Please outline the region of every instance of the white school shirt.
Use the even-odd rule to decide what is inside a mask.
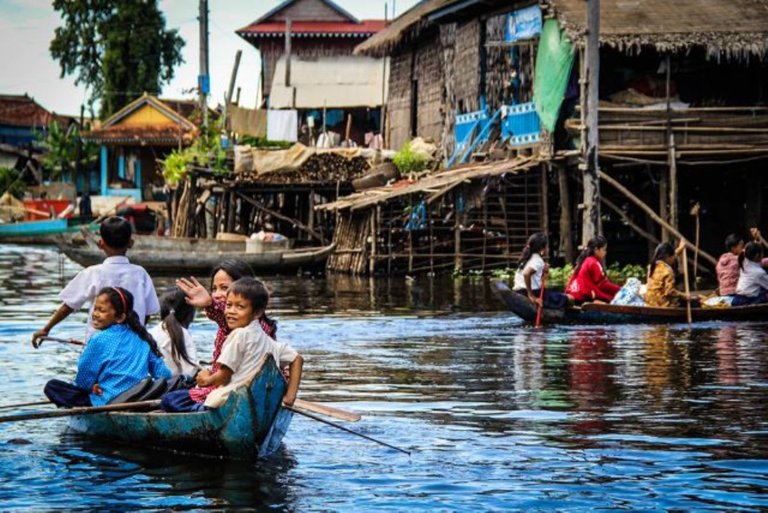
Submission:
[[[160,309],[158,300],[152,280],[143,267],[130,263],[126,256],[112,256],[104,259],[103,263],[85,268],[76,275],[59,294],[59,299],[74,311],[79,310],[86,302],[90,303],[86,336],[86,340],[90,339],[95,330],[92,325],[92,313],[95,299],[101,289],[105,287],[120,287],[126,289],[133,295],[134,303],[134,310],[138,315],[140,321],[143,325],[146,317],[158,313]]]
[[[736,294],[751,297],[755,297],[760,294],[761,288],[768,290],[768,274],[760,263],[753,262],[745,259],[743,263],[743,269],[741,269],[736,289]]]
[[[222,351],[217,361],[220,365],[224,365],[233,372],[229,385],[218,388],[209,394],[205,402],[206,407],[217,407],[223,404],[232,390],[251,376],[258,368],[264,356],[268,354],[272,355],[279,367],[292,363],[299,354],[287,344],[275,341],[266,334],[257,319],[245,327],[233,330],[224,342]]]
[[[514,278],[513,290],[527,290],[524,277],[524,274],[527,269],[532,268],[536,271],[531,275],[531,290],[539,290],[541,287],[542,276],[545,263],[542,257],[538,253],[534,253],[525,264],[523,268],[516,271]]]
[[[163,323],[161,323],[149,330],[149,332],[156,342],[166,365],[171,371],[173,376],[184,375],[193,376],[199,368],[198,363],[199,362],[195,345],[190,332],[182,326],[182,330],[184,338],[184,343],[187,355],[192,363],[190,363],[179,356],[179,363],[177,364],[173,358],[173,353],[172,344],[169,333],[167,332]]]

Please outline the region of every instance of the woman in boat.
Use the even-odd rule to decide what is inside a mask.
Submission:
[[[261,281],[247,277],[236,281],[228,291],[226,302],[226,322],[231,331],[219,356],[217,368],[212,371],[202,370],[197,374],[196,381],[200,389],[215,389],[207,393],[204,402],[197,400],[196,389],[171,392],[163,396],[162,407],[167,412],[193,412],[221,406],[225,402],[232,388],[225,385],[244,383],[258,369],[265,355],[272,355],[280,367],[289,366],[290,372],[287,389],[282,402],[290,407],[295,401],[302,373],[303,359],[295,350],[286,344],[277,342],[266,334],[261,324],[261,319],[268,304],[269,293]]]
[[[675,288],[675,272],[674,267],[678,254],[685,250],[685,243],[681,240],[676,250],[669,242],[660,243],[656,249],[649,270],[647,281],[647,291],[645,297],[646,304],[650,307],[678,307],[682,301],[694,301],[691,297]]]
[[[543,306],[540,301],[543,274],[548,271],[548,266],[544,260],[548,250],[548,237],[543,233],[536,233],[530,237],[522,253],[514,279],[513,290],[518,293],[527,296],[530,301],[536,305],[546,308],[559,309],[565,308],[569,302],[569,297],[565,294],[544,288]]]
[[[166,364],[174,376],[183,375],[193,377],[200,368],[195,345],[188,329],[195,316],[195,308],[186,302],[186,295],[177,285],[165,290],[159,299],[162,322],[148,332],[156,341]]]
[[[225,309],[227,293],[234,282],[244,277],[253,277],[254,273],[251,267],[245,262],[235,259],[229,259],[221,262],[213,271],[211,281],[211,291],[210,295],[203,285],[196,278],[181,279],[176,282],[180,289],[186,294],[188,303],[199,308],[204,308],[207,317],[216,323],[218,327],[214,343],[214,349],[212,357],[212,371],[215,372],[218,368],[218,359],[222,351],[225,341],[232,330],[228,327],[225,315]],[[269,337],[276,340],[277,323],[263,312],[259,320],[261,327]],[[196,387],[191,390],[191,394],[199,404],[203,402],[212,389],[211,387]]]
[[[740,274],[736,289],[736,293],[733,299],[732,306],[741,306],[768,302],[768,274],[761,265],[763,257],[763,250],[760,244],[755,242],[750,242],[745,246],[744,251],[739,257]]]
[[[574,271],[565,289],[566,294],[574,298],[577,303],[583,303],[589,301],[597,301],[610,303],[621,287],[608,280],[603,268],[602,262],[607,254],[607,239],[601,235],[589,240],[586,247],[577,258]]]
[[[100,290],[95,300],[91,323],[99,332],[90,339],[79,360],[77,374],[73,384],[55,379],[49,381],[44,388],[45,395],[56,405],[62,407],[89,406],[101,406],[107,404],[119,395],[136,385],[149,376],[157,379],[171,377],[171,372],[164,363],[155,341],[142,324],[133,308],[133,295],[121,287],[107,287]]]
[[[731,234],[726,237],[725,242],[726,252],[721,255],[716,266],[716,272],[718,280],[720,296],[732,296],[736,294],[736,289],[740,273],[739,258],[744,249],[744,241],[735,234]]]

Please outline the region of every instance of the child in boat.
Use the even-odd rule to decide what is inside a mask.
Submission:
[[[716,270],[719,286],[719,292],[720,296],[731,296],[735,295],[740,272],[739,262],[739,258],[744,249],[744,241],[735,234],[731,234],[726,237],[725,241],[726,253],[721,255],[716,266]]]
[[[763,257],[763,250],[760,244],[755,242],[750,242],[745,246],[744,251],[739,257],[739,266],[741,270],[736,289],[736,292],[732,302],[732,306],[741,306],[768,302],[768,274],[761,265]]]
[[[676,250],[671,243],[665,242],[658,245],[655,251],[649,270],[647,281],[647,291],[645,297],[646,304],[650,307],[678,307],[681,301],[694,301],[691,297],[675,288],[675,272],[673,266],[676,262],[677,254],[682,253],[686,247],[684,241],[681,241]]]
[[[265,333],[260,321],[268,304],[269,295],[264,284],[254,278],[245,277],[238,280],[229,288],[226,301],[225,314],[227,324],[231,331],[224,344],[217,362],[217,368],[212,371],[202,370],[196,376],[198,387],[203,389],[216,388],[207,394],[204,402],[197,400],[194,392],[199,388],[171,392],[163,396],[162,407],[167,412],[192,412],[222,405],[232,388],[225,385],[235,386],[247,380],[257,369],[264,356],[271,353],[279,367],[290,365],[290,375],[286,392],[282,401],[287,405],[292,405],[295,401],[302,373],[303,359],[296,351],[286,344],[277,342]]]
[[[166,364],[174,376],[184,375],[190,377],[195,375],[200,368],[194,342],[188,329],[195,316],[195,307],[187,303],[185,294],[178,286],[168,288],[161,296],[160,301],[161,323],[148,331],[156,341]]]
[[[38,347],[40,339],[47,336],[53,328],[73,312],[80,309],[85,303],[90,303],[89,321],[86,332],[86,341],[90,339],[94,332],[93,319],[94,300],[99,292],[106,287],[120,287],[129,291],[134,299],[134,310],[143,326],[148,317],[160,311],[157,295],[151,278],[143,267],[130,263],[125,255],[133,243],[131,225],[121,217],[110,217],[101,223],[98,245],[106,255],[102,264],[90,266],[79,272],[59,294],[62,304],[43,328],[33,334],[32,343],[34,347]]]
[[[548,250],[548,237],[543,233],[536,233],[529,238],[527,244],[523,250],[514,279],[513,290],[519,294],[526,295],[531,302],[538,306],[541,304],[540,298],[542,283],[542,278],[548,267],[544,260]],[[562,309],[566,307],[570,298],[565,294],[545,289],[543,299],[543,308]]]
[[[118,287],[107,287],[100,290],[95,300],[92,316],[92,322],[95,329],[100,330],[89,342],[80,357],[78,364],[78,371],[73,384],[55,379],[49,381],[44,388],[45,395],[55,404],[61,407],[90,406],[101,406],[108,403],[149,376],[157,379],[171,377],[171,372],[164,363],[155,341],[145,328],[133,307],[133,296],[128,290]]]
[[[212,272],[211,285],[211,293],[209,293],[199,281],[193,277],[177,280],[176,284],[187,296],[187,302],[195,307],[203,308],[208,318],[216,323],[218,327],[214,343],[214,349],[212,357],[212,371],[217,370],[217,362],[225,340],[231,331],[227,324],[225,317],[225,304],[228,290],[235,281],[244,277],[253,277],[254,273],[252,269],[247,263],[237,259],[228,259],[221,262]],[[264,313],[260,319],[260,323],[266,334],[276,340],[277,323]],[[201,402],[205,400],[205,395],[211,390],[195,390],[196,398]]]
[[[602,236],[597,236],[589,241],[586,247],[577,258],[574,271],[565,289],[566,293],[578,303],[590,301],[598,301],[610,303],[621,288],[608,279],[603,269],[602,262],[607,254],[607,239]]]

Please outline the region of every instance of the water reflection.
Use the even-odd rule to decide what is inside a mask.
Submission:
[[[523,326],[501,309],[488,281],[445,277],[377,280],[337,276],[327,279],[267,278],[274,294],[271,309],[280,322],[280,337],[293,343],[307,358],[302,396],[365,413],[355,429],[393,444],[415,449],[411,459],[303,418],[295,418],[281,452],[268,461],[255,464],[210,460],[99,443],[66,434],[63,419],[34,424],[0,424],[0,501],[5,509],[52,509],[78,506],[84,509],[158,509],[395,510],[592,510],[597,503],[606,510],[756,511],[768,508],[765,475],[768,466],[768,381],[765,324],[673,326],[553,327],[541,329]],[[0,246],[0,355],[4,360],[6,403],[37,400],[44,382],[55,375],[68,377],[73,374],[78,352],[67,346],[46,346],[35,352],[28,343],[29,334],[55,310],[58,287],[79,269],[49,250]],[[215,326],[201,318],[191,328],[203,354],[210,353]],[[56,328],[61,336],[80,337],[85,318],[82,312]],[[31,441],[27,446],[6,443],[16,437]]]

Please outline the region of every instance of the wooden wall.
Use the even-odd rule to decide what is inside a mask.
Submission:
[[[472,20],[456,27],[454,62],[454,73],[453,77],[456,103],[452,107],[462,113],[480,110],[480,104],[479,100],[481,80],[481,33],[484,23],[479,20]]]
[[[441,140],[443,123],[443,86],[444,80],[441,55],[441,47],[439,37],[437,33],[427,40],[417,50],[414,74],[417,81],[418,89],[417,122],[417,135],[439,142]]]
[[[400,52],[393,55],[390,60],[390,72],[387,111],[387,143],[390,148],[398,150],[411,138],[410,124],[411,120],[410,110],[411,104],[411,72],[413,52]]]
[[[287,7],[269,18],[268,21],[284,21],[288,19],[295,21],[311,21],[350,22],[349,18],[345,17],[321,0],[300,0]]]

